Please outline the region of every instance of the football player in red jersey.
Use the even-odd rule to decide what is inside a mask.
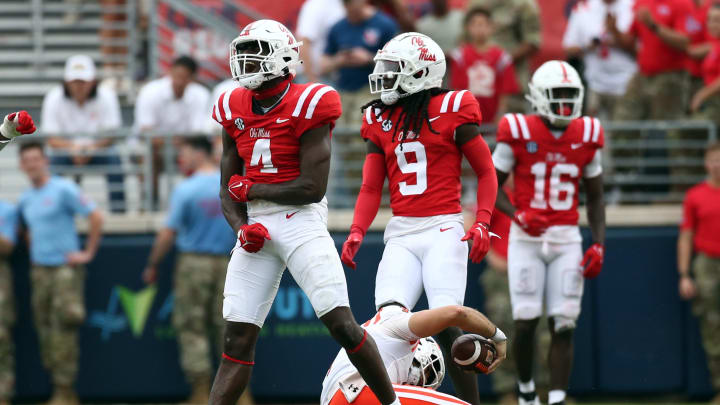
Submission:
[[[500,186],[504,183],[510,173],[514,174],[514,205],[510,202],[502,188],[498,190],[496,207],[514,219],[510,230],[508,252],[508,275],[516,334],[513,348],[519,377],[519,404],[539,404],[532,377],[533,366],[534,332],[544,307],[548,316],[552,338],[549,355],[550,383],[549,404],[564,404],[572,363],[572,335],[579,315],[584,279],[596,277],[602,268],[605,232],[605,218],[601,158],[604,134],[598,118],[580,117],[584,90],[580,77],[570,65],[561,61],[549,61],[536,70],[530,82],[528,99],[537,113],[532,115],[506,114],[498,124],[497,144],[493,157]],[[584,181],[587,199],[587,214],[594,242],[583,256],[581,235],[578,226],[578,185],[580,179]]]
[[[353,223],[342,251],[342,261],[355,269],[354,257],[379,208],[384,180],[388,177],[393,215],[386,228],[384,238],[386,245],[377,273],[374,304],[378,308],[390,302],[396,302],[409,309],[413,308],[424,290],[430,309],[448,305],[463,305],[467,274],[468,240],[473,240],[469,258],[474,262],[480,262],[489,249],[490,235],[488,228],[497,190],[497,182],[489,149],[480,133],[481,115],[477,101],[469,91],[448,91],[440,88],[445,71],[445,57],[440,47],[429,37],[416,33],[404,33],[391,40],[375,56],[376,67],[370,77],[371,92],[380,94],[380,98],[366,105],[361,133],[367,144],[367,153],[363,169],[363,181],[355,208]],[[467,158],[478,177],[476,221],[465,236],[460,198],[461,186],[460,177],[462,156]],[[448,370],[460,398],[473,404],[479,403],[477,379],[448,361]],[[463,332],[457,328],[449,328],[437,337],[448,359],[452,342]]]
[[[3,122],[0,126],[0,150],[2,150],[13,138],[27,134],[31,134],[36,131],[36,128],[32,118],[28,112],[23,110],[23,111],[13,113],[6,115]]]
[[[239,236],[228,267],[224,293],[223,316],[226,321],[224,355],[210,394],[210,404],[235,404],[248,382],[254,361],[254,350],[259,333],[276,294],[283,271],[287,267],[310,301],[317,315],[340,344],[382,404],[396,404],[397,399],[373,339],[358,325],[350,311],[345,276],[334,243],[327,230],[327,203],[325,195],[330,163],[330,135],[335,121],[341,114],[340,97],[332,87],[315,83],[293,84],[294,66],[299,63],[298,49],[300,45],[285,26],[273,20],[259,20],[245,27],[230,46],[230,65],[233,77],[242,86],[225,92],[216,102],[211,116],[223,126],[223,152],[221,164],[221,201],[225,217]]]

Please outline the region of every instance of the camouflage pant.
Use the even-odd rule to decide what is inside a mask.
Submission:
[[[85,271],[84,267],[73,267],[65,265],[58,267],[50,267],[34,265],[31,271],[32,297],[32,306],[36,329],[39,339],[42,362],[51,375],[54,383],[61,386],[71,386],[75,381],[78,369],[79,346],[78,337],[79,328],[85,318],[84,293]]]
[[[172,319],[173,325],[178,334],[181,364],[187,379],[192,383],[198,380],[210,378],[212,374],[211,351],[213,338],[216,343],[216,351],[222,350],[223,328],[222,306],[225,277],[229,258],[223,255],[214,255],[187,253],[181,253],[175,272],[174,285],[175,303]]]
[[[698,294],[693,303],[693,311],[700,321],[700,327],[703,344],[705,350],[713,386],[716,391],[720,390],[720,258],[711,258],[700,253],[694,260],[693,268],[698,290]]]
[[[15,376],[15,372],[14,367],[15,363],[14,352],[14,343],[12,339],[12,328],[14,324],[16,315],[15,314],[12,277],[11,271],[7,261],[0,257],[0,401],[9,400],[13,393]]]
[[[512,339],[514,334],[514,324],[511,306],[507,273],[501,273],[489,267],[482,273],[480,281],[484,290],[486,299],[485,304],[486,316]],[[517,378],[513,353],[509,352],[507,361],[492,374],[493,388],[495,392],[500,395],[514,392],[517,384]],[[546,354],[548,353],[550,344],[550,334],[546,322],[541,321],[538,326],[537,350],[535,352],[535,361],[536,369],[541,366],[543,370],[547,370]],[[536,373],[535,383],[540,387],[548,385],[549,381],[547,372]]]

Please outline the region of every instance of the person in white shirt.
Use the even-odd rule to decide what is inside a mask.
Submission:
[[[48,143],[55,154],[51,159],[54,171],[80,173],[76,168],[91,165],[104,166],[108,168],[107,177],[110,207],[113,212],[123,212],[125,207],[124,178],[122,172],[121,161],[116,150],[112,147],[114,140],[108,137],[99,137],[95,135],[119,129],[122,125],[120,108],[117,95],[113,89],[103,86],[98,86],[95,63],[88,55],[75,55],[67,59],[64,72],[64,82],[50,90],[44,97],[41,114],[41,132],[50,137]],[[81,176],[76,175],[77,182]],[[66,170],[70,167],[75,169]]]
[[[607,31],[608,24],[615,24],[620,32],[627,32],[633,20],[633,0],[589,0],[580,2],[572,9],[563,39],[563,46],[569,57],[582,57],[585,68],[584,74],[588,87],[588,114],[606,120],[611,119],[616,102],[624,95],[628,82],[637,70],[637,66],[634,57],[615,44],[611,33]]]
[[[134,117],[134,133],[140,135],[144,134],[173,135],[201,134],[208,132],[208,122],[207,117],[211,115],[210,93],[207,88],[195,81],[198,66],[196,61],[188,56],[181,56],[174,60],[170,69],[166,76],[149,82],[143,86],[138,95],[135,106]],[[164,167],[161,150],[164,140],[161,136],[152,139],[153,149],[153,197],[153,203],[157,202],[158,179],[160,172]]]
[[[303,41],[303,45],[300,49],[300,58],[303,62],[302,69],[302,73],[309,82],[316,82],[325,81],[320,79],[320,62],[326,46],[328,33],[331,27],[346,15],[346,11],[341,0],[306,0],[301,7],[298,17],[296,35],[299,41]]]
[[[506,335],[481,313],[469,307],[454,305],[445,306],[413,313],[398,303],[392,302],[380,307],[375,315],[362,326],[366,332],[374,339],[398,398],[403,405],[424,405],[431,404],[454,405],[469,405],[459,399],[432,391],[441,385],[445,372],[445,363],[441,349],[431,336],[435,335],[449,327],[458,327],[471,333],[475,333],[493,342],[497,352],[496,358],[488,369],[488,373],[492,373],[506,358],[507,340]],[[349,359],[345,350],[340,350],[323,380],[320,405],[375,405],[379,403]]]

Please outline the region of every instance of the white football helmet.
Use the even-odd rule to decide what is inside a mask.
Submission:
[[[265,82],[289,73],[294,73],[294,67],[301,63],[299,56],[299,47],[303,44],[297,41],[291,31],[282,24],[273,20],[265,19],[256,21],[243,28],[238,36],[230,43],[230,57],[229,61],[233,79],[237,80],[241,86],[250,89],[256,89]]]
[[[581,115],[584,93],[584,88],[580,76],[574,68],[565,61],[553,60],[544,63],[534,73],[529,84],[529,94],[525,96],[538,114],[548,119],[552,125],[564,127]]]
[[[439,346],[432,337],[427,337],[419,340],[414,355],[408,378],[407,384],[426,388],[435,389],[441,385],[445,375],[445,364],[442,352]]]
[[[371,94],[381,93],[381,102],[387,105],[394,104],[399,99],[423,90],[441,86],[446,69],[445,55],[437,43],[426,35],[414,32],[399,34],[389,41],[374,57],[375,65],[373,73],[369,75],[370,90]]]

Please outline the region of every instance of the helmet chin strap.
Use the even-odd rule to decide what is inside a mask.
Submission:
[[[394,104],[399,100],[400,96],[400,95],[397,90],[394,90],[390,92],[382,92],[380,98],[384,105],[390,105]]]
[[[274,86],[270,88],[261,90],[253,89],[253,94],[254,98],[260,100],[269,98],[277,95],[283,92],[287,87],[292,80],[294,75],[288,75],[286,78],[279,82]]]

